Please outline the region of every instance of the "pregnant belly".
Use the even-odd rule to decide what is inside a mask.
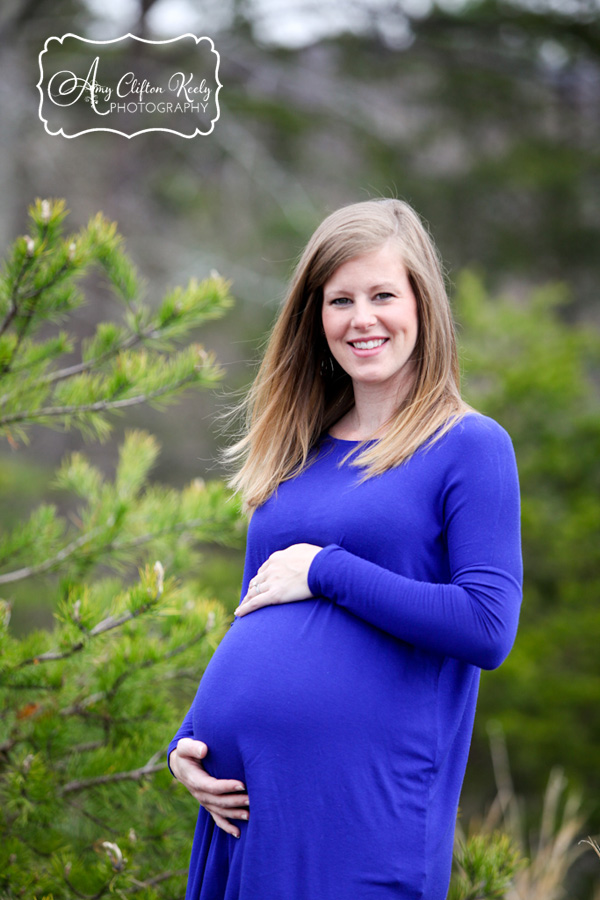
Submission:
[[[243,779],[250,791],[252,780],[296,778],[299,764],[308,757],[322,767],[340,766],[340,760],[355,756],[358,764],[397,768],[399,779],[420,778],[431,769],[435,740],[436,690],[440,659],[423,653],[373,627],[331,603],[318,599],[260,609],[234,622],[217,649],[204,674],[193,707],[194,736],[209,746],[205,766],[214,777]]]

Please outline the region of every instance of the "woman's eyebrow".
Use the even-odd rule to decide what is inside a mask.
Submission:
[[[380,284],[376,284],[371,287],[370,290],[379,291],[384,291],[382,290],[390,291],[399,292],[400,290],[399,286],[392,282],[385,282]]]
[[[384,282],[379,284],[375,284],[367,288],[368,292],[377,291],[384,291],[382,290],[399,292],[399,286],[391,282]],[[353,294],[353,289],[349,289],[341,287],[330,287],[323,291],[323,296],[338,295],[342,295],[347,296]]]

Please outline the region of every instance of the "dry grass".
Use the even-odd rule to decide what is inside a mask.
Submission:
[[[581,799],[576,793],[567,793],[567,782],[562,770],[556,769],[551,772],[544,796],[541,820],[535,835],[527,834],[524,810],[514,791],[505,743],[501,732],[495,729],[490,734],[492,757],[497,789],[497,796],[488,814],[483,821],[471,823],[470,831],[486,834],[501,831],[508,835],[519,849],[526,863],[515,875],[512,883],[505,895],[505,900],[568,900],[565,885],[567,874],[575,862],[587,849],[584,844],[590,845],[600,857],[600,846],[591,838],[580,840],[585,819],[581,810]],[[594,895],[594,900],[600,900],[600,880]]]

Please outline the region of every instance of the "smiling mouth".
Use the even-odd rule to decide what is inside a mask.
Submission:
[[[360,350],[367,350],[374,349],[384,344],[388,339],[386,338],[380,338],[378,339],[349,341],[348,343],[353,347]]]

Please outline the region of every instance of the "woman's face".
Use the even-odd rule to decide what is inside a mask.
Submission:
[[[414,367],[411,357],[417,340],[418,324],[417,302],[411,287],[405,267],[402,262],[397,242],[389,240],[377,249],[351,259],[341,265],[323,286],[322,325],[331,354],[352,380],[355,390],[375,385],[388,388],[397,401],[406,395],[414,375]]]

